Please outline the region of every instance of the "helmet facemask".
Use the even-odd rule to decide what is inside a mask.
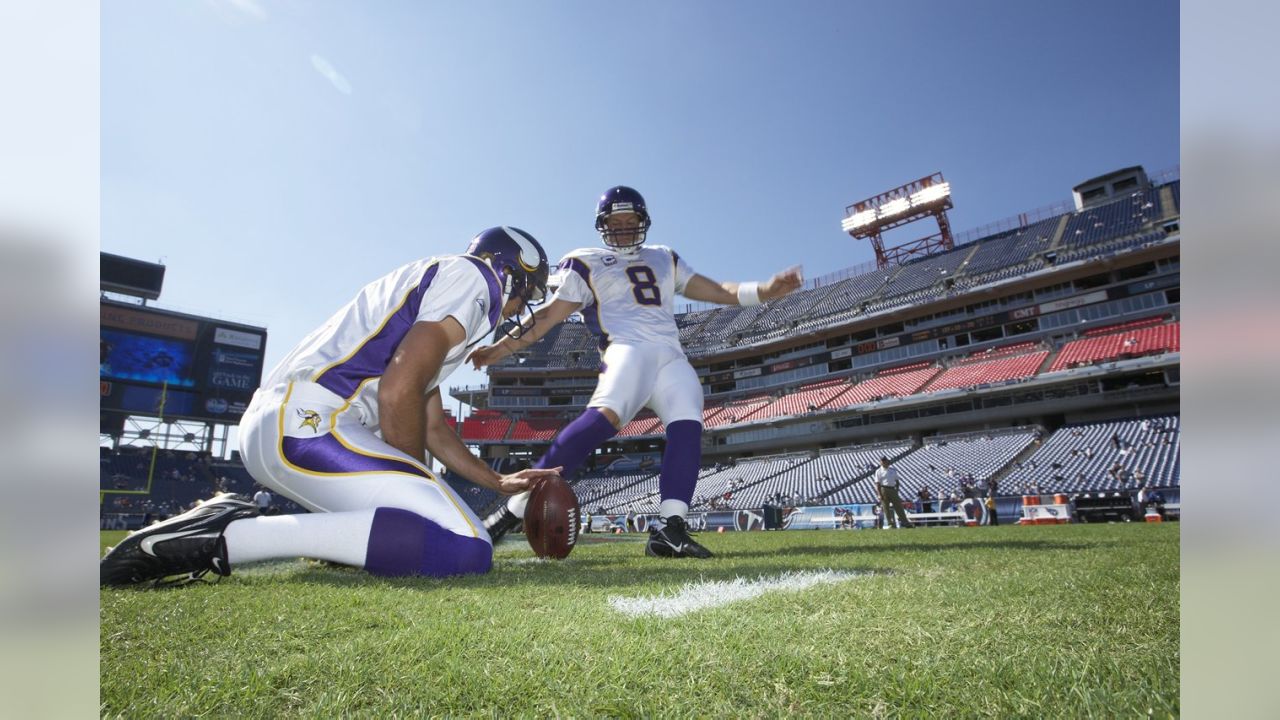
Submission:
[[[536,323],[535,308],[545,303],[547,292],[548,268],[542,267],[530,272],[523,273],[521,277],[517,277],[518,271],[511,267],[504,271],[505,279],[504,297],[509,299],[518,298],[522,300],[520,310],[506,323],[501,326],[502,335],[518,341],[534,328]]]
[[[651,222],[647,213],[643,210],[632,210],[629,203],[614,203],[610,209],[600,213],[597,217],[596,228],[600,233],[604,244],[619,253],[628,254],[636,252],[645,241]],[[610,227],[609,219],[629,217],[638,219],[634,225],[630,224],[626,227]],[[618,206],[629,206],[624,208]]]

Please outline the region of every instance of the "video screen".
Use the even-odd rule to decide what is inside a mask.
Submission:
[[[160,384],[165,383],[177,387],[194,387],[196,382],[193,376],[193,349],[190,344],[182,341],[134,334],[101,328],[100,335],[100,378],[105,379]]]

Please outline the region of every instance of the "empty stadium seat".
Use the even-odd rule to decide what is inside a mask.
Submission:
[[[1121,481],[1107,472],[1117,463],[1128,473],[1140,472],[1153,487],[1178,487],[1180,483],[1180,421],[1178,416],[1156,416],[1147,418],[1071,425],[1058,429],[1029,457],[1007,476],[1005,487],[1012,492],[1030,486],[1044,493],[1134,489],[1137,484],[1131,479]],[[1112,437],[1117,438],[1120,448],[1115,446]]]
[[[978,386],[1027,378],[1033,376],[1048,356],[1049,351],[1042,350],[1036,352],[997,356],[993,359],[976,361],[972,360],[961,362],[946,369],[924,388],[923,392],[936,392],[944,390]]]
[[[1169,324],[1138,326],[1104,335],[1086,332],[1086,337],[1066,343],[1048,371],[1052,372],[1093,363],[1159,353],[1180,352],[1180,323],[1174,322]]]

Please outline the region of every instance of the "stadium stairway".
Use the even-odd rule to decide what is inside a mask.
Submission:
[[[1052,251],[1056,251],[1060,248],[1069,220],[1073,214],[1065,213],[1060,218],[1052,237],[1046,252]]]
[[[1160,200],[1161,208],[1161,218],[1164,219],[1171,217],[1180,215],[1180,211],[1176,204],[1174,195],[1173,184],[1171,183],[1160,187],[1158,195]]]
[[[1043,373],[1048,372],[1054,362],[1062,351],[1062,347],[1054,347],[1050,345],[1049,351],[1041,363],[1030,377],[1037,377]]]
[[[1042,447],[1044,439],[1050,435],[1042,428],[1035,426],[1041,433],[1042,439],[1039,443],[1032,441],[1026,447],[1013,457],[1002,467],[992,474],[991,479],[997,483],[997,487],[1004,488],[1004,480],[1037,452]],[[1002,495],[1017,494],[1014,489],[1005,489],[1000,491]]]

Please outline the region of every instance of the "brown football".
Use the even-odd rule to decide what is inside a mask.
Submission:
[[[579,505],[574,491],[558,474],[541,480],[532,490],[524,517],[524,531],[531,547],[538,556],[560,559],[567,557],[575,545],[578,534]]]

